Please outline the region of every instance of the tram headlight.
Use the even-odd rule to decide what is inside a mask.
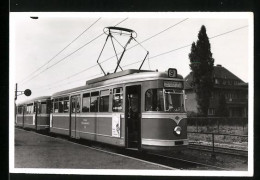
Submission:
[[[179,136],[180,135],[182,130],[180,126],[176,126],[174,129],[174,133]]]

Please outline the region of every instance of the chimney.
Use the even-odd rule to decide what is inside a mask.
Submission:
[[[218,64],[217,63],[217,67],[222,67],[222,65]]]

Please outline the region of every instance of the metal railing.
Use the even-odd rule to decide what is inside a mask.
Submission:
[[[189,141],[192,143],[190,144],[199,145],[201,144],[197,142],[196,141],[204,142],[206,144],[210,143],[209,144],[211,145],[206,145],[207,147],[211,147],[212,153],[212,157],[215,157],[215,148],[219,148],[225,149],[231,151],[242,151],[240,147],[245,148],[245,146],[240,146],[239,145],[240,149],[234,148],[235,149],[229,148],[224,148],[221,146],[233,146],[232,139],[230,141],[232,141],[228,143],[228,137],[226,136],[230,136],[239,137],[236,139],[238,139],[242,142],[248,142],[248,138],[247,134],[248,130],[247,128],[248,122],[248,118],[232,118],[212,117],[189,117],[191,118],[187,118],[188,132],[189,133],[198,134],[202,134],[202,137],[198,136],[194,137],[198,140],[194,141],[195,142]],[[216,136],[224,136],[223,140],[219,140]],[[216,147],[216,142],[220,146]],[[210,139],[207,137],[209,135]],[[246,140],[244,139],[242,138],[246,138]],[[204,136],[203,135],[206,135],[206,137]]]

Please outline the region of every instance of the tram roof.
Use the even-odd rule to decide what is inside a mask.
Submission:
[[[115,73],[106,75],[106,76],[99,77],[91,80],[86,81],[86,85],[88,85],[103,81],[116,78],[132,74],[136,73],[149,72],[154,72],[156,71],[146,70],[139,70],[133,69],[130,69],[122,71]]]
[[[51,96],[39,96],[41,97],[37,97],[27,100],[23,101],[17,104],[17,105],[21,105],[31,103],[35,101],[37,101],[46,100],[51,98]]]
[[[66,90],[58,92],[53,94],[53,96],[57,96],[77,91],[81,91],[81,90],[99,87],[101,86],[124,83],[130,83],[132,82],[149,80],[158,78],[166,78],[174,80],[183,80],[182,76],[178,74],[176,78],[169,78],[167,72],[162,72],[147,70],[142,70],[130,69],[128,70],[127,70],[111,74],[97,78],[90,80],[86,81],[86,85]]]

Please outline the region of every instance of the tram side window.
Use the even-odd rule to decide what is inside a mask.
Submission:
[[[100,99],[99,108],[99,112],[108,112],[109,110],[109,97],[110,91],[108,90],[102,90],[104,91],[100,91]]]
[[[37,103],[34,103],[33,108],[33,113],[36,113],[37,107]]]
[[[72,96],[71,104],[72,112],[75,113],[75,112],[80,113],[80,102],[76,99],[78,98],[73,98]]]
[[[53,106],[54,102],[54,99],[50,99],[52,100],[48,100],[47,103],[48,104],[50,105],[47,105],[49,110],[49,113],[53,113],[54,104]]]
[[[163,94],[163,89],[150,89],[146,91],[145,96],[145,111],[164,111],[164,107]]]
[[[122,112],[123,108],[123,88],[114,88],[113,91],[113,109],[112,107],[113,112]]]
[[[23,108],[24,107],[20,106],[18,108],[18,114],[22,114],[23,112],[22,113]]]
[[[90,105],[90,112],[98,112],[98,103],[99,95],[99,91],[95,91],[97,92],[91,92]]]
[[[59,112],[58,105],[58,99],[54,99],[54,113],[58,113]]]
[[[70,102],[69,101],[69,97],[64,97],[64,101],[63,110],[64,113],[68,113],[69,112],[69,108]]]
[[[33,104],[27,104],[26,113],[28,114],[32,114],[34,109],[34,108]]]
[[[40,114],[41,114],[41,103],[40,102],[36,104],[37,108],[37,113]]]
[[[46,112],[47,114],[52,113],[52,101],[50,100],[46,100]]]
[[[82,107],[82,112],[89,112],[90,110],[90,93],[85,93],[84,95],[83,93]]]
[[[41,112],[39,113],[46,114],[47,112],[47,106],[46,102],[41,102],[40,106]]]
[[[63,106],[64,104],[63,99],[64,101],[63,97],[61,98],[59,98],[59,102],[58,105],[59,103],[58,107],[58,111],[59,113],[63,113]]]

